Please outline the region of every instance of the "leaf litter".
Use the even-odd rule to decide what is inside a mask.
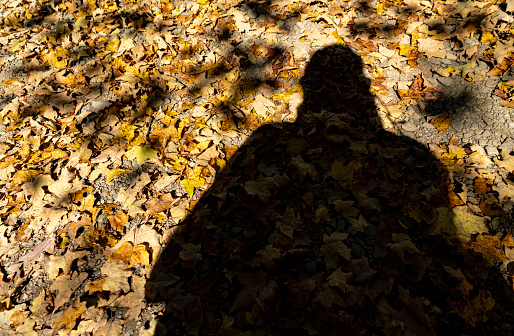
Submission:
[[[511,210],[513,164],[509,153],[502,152],[493,162],[478,149],[452,142],[429,144],[430,152],[399,135],[398,126],[413,107],[423,111],[442,94],[415,71],[420,59],[462,57],[464,64],[435,69],[441,76],[476,81],[506,73],[514,62],[511,1],[378,2],[374,5],[357,2],[210,1],[42,2],[2,2],[0,43],[1,123],[0,167],[1,209],[0,246],[0,327],[3,334],[50,335],[159,335],[164,328],[183,334],[287,333],[294,329],[305,334],[341,332],[342,328],[349,334],[406,334],[469,333],[499,334],[512,318],[512,280],[507,271],[514,247],[511,234],[495,235],[488,225]],[[334,73],[354,70],[356,82],[334,78],[326,58],[323,70],[308,71],[313,52],[335,45],[350,45],[364,64],[342,57]],[[491,91],[503,106],[512,107],[513,81],[502,81]],[[473,179],[473,193],[482,196],[478,205],[468,202],[465,189],[452,178],[461,172]],[[391,135],[373,134],[368,116],[356,112],[378,106],[380,123]],[[449,113],[426,117],[440,133],[451,128]],[[376,103],[366,90],[379,97],[393,90],[397,99]],[[430,155],[440,160],[442,174],[435,170]],[[497,169],[505,182],[497,183],[490,169]],[[335,106],[357,105],[340,115]],[[407,79],[397,82],[392,73],[403,73]],[[475,36],[480,43],[463,48]],[[364,91],[357,83],[369,81]],[[307,111],[310,121],[300,118]]]

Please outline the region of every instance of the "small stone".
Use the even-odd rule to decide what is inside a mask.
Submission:
[[[231,231],[236,234],[239,234],[243,229],[244,228],[238,227],[232,227]]]
[[[491,156],[495,156],[499,155],[498,149],[496,147],[492,146],[486,146],[485,151],[486,149],[487,155]]]
[[[452,78],[448,77],[437,76],[436,78],[442,85],[446,86],[450,86],[454,83],[453,82]]]
[[[464,125],[462,121],[460,120],[453,120],[451,124],[451,125],[456,131],[460,132],[464,129]]]
[[[513,151],[514,149],[514,141],[513,139],[509,137],[500,145],[500,150],[501,148],[502,152],[509,153]]]
[[[342,220],[338,220],[337,225],[337,229],[341,231],[341,232],[345,232],[344,231],[346,227],[346,223],[345,221],[341,219]]]
[[[376,258],[383,258],[387,256],[387,248],[383,247],[379,244],[376,244],[375,247],[373,254],[373,257]]]
[[[317,266],[315,261],[310,261],[305,264],[305,267],[306,271],[312,273],[316,271],[316,266]]]
[[[477,145],[473,145],[472,144],[471,149],[473,152],[477,152],[482,155],[486,155],[485,149],[482,147]]]
[[[378,231],[375,225],[369,223],[365,230],[365,234],[367,234],[369,236],[374,236]]]
[[[477,205],[481,202],[475,197],[477,196],[473,195],[468,194],[468,200],[467,198],[468,203],[470,203],[474,205]]]
[[[493,119],[492,119],[488,116],[483,116],[482,119],[487,125],[491,125],[493,123]]]
[[[500,225],[500,219],[498,218],[494,218],[491,222],[491,229],[494,231],[498,230]]]
[[[405,131],[409,132],[413,132],[418,129],[417,128],[414,123],[410,122],[405,122],[407,123],[402,124],[402,127]]]
[[[365,251],[362,246],[356,243],[353,243],[351,246],[352,252],[352,256],[355,258],[360,258],[364,256],[365,256]]]

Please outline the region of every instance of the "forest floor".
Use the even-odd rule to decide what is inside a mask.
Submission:
[[[451,330],[459,334],[510,335],[514,329],[514,241],[513,237],[514,163],[514,28],[514,1],[285,1],[146,1],[54,1],[0,0],[0,335],[164,335],[166,329],[174,334],[290,334],[328,334],[344,328],[348,334],[385,335],[436,335]],[[372,99],[381,128],[395,136],[392,148],[357,124],[358,117],[335,116],[334,106],[322,101],[312,123],[302,127],[298,116],[305,112],[304,93],[312,81],[332,78],[329,68],[306,75],[306,68],[316,51],[335,50],[332,46],[348,46],[359,57],[355,64],[336,64],[335,69],[357,67],[372,96],[357,91],[353,105]],[[247,143],[273,151],[254,136],[266,125],[283,125],[290,135],[275,134],[277,151],[284,146],[284,163],[268,157],[251,164]],[[192,235],[182,225],[207,208],[217,221],[233,217],[235,223],[217,227],[214,219],[204,228],[191,224]],[[444,167],[435,185],[418,174],[431,155]],[[245,221],[263,224],[255,232],[240,224],[240,207],[247,209],[264,205]],[[166,253],[171,266],[162,281],[156,266]],[[324,140],[353,153],[345,157],[319,145]],[[401,209],[401,218],[389,218],[386,206]],[[412,190],[394,195],[380,179],[395,184],[391,190]],[[214,182],[224,195],[209,196]],[[437,192],[444,195],[446,206],[436,205]],[[280,198],[285,188],[295,202]],[[267,240],[251,246],[254,236]],[[353,85],[332,83],[335,90]],[[225,172],[233,179],[217,180]]]

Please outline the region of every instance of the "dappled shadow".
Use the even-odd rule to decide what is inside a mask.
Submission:
[[[495,327],[508,318],[511,311],[505,291],[510,291],[498,272],[480,255],[467,249],[449,206],[446,171],[426,148],[412,139],[385,131],[377,119],[373,97],[369,92],[369,82],[362,74],[362,61],[348,46],[325,47],[314,54],[301,81],[304,92],[304,99],[295,122],[261,126],[232,157],[211,188],[197,203],[192,214],[179,225],[166,243],[147,284],[146,299],[167,305],[156,334],[235,334],[250,331],[273,335],[291,335],[326,334],[371,335],[502,334]]]

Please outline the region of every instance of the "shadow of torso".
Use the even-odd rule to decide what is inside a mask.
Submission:
[[[426,148],[410,138],[390,133],[374,122],[376,114],[368,83],[361,76],[362,62],[349,48],[338,46],[324,49],[314,55],[302,82],[305,94],[297,122],[266,125],[258,129],[231,159],[207,194],[197,204],[193,212],[167,244],[152,273],[147,293],[149,299],[166,301],[166,311],[161,320],[171,334],[260,334],[281,335],[338,334],[359,335],[366,330],[369,334],[408,335],[461,334],[484,327],[482,322],[488,319],[492,299],[481,282],[488,277],[485,260],[463,251],[450,237],[429,234],[440,210],[448,207],[446,192],[446,172]],[[472,298],[482,295],[483,310],[473,308]]]

